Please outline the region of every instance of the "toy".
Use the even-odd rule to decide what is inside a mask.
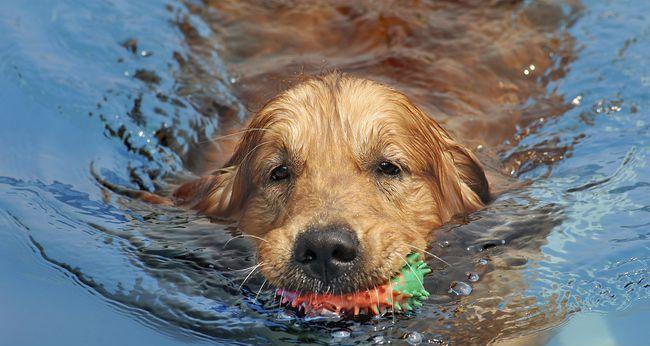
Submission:
[[[388,311],[395,312],[407,312],[421,306],[423,300],[430,295],[423,287],[423,276],[432,271],[425,263],[419,259],[419,253],[413,253],[406,257],[407,264],[401,268],[400,272],[386,284],[365,291],[340,295],[310,293],[302,295],[298,292],[294,292],[280,289],[276,292],[281,298],[281,303],[288,305],[301,311],[307,315],[317,313],[325,313],[356,316],[362,314],[380,315]]]

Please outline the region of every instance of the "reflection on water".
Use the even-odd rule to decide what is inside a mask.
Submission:
[[[69,329],[90,330],[95,336],[123,315],[140,322],[111,337],[132,340],[136,334],[151,342],[150,329],[163,335],[159,344],[220,341],[226,343],[384,342],[395,341],[463,344],[510,340],[529,335],[558,344],[574,331],[571,323],[556,339],[544,331],[588,310],[615,317],[614,312],[647,310],[650,296],[648,237],[649,218],[648,117],[650,79],[644,60],[650,50],[650,8],[642,0],[604,4],[588,2],[361,2],[328,6],[313,2],[272,1],[268,2],[215,1],[160,4],[153,1],[93,3],[49,0],[34,8],[27,4],[1,4],[0,15],[0,98],[5,106],[0,131],[0,234],[0,262],[12,264],[0,287],[4,297],[22,297],[21,282],[28,281],[36,292],[45,282],[72,281],[75,285],[57,297],[82,310],[91,304],[74,298],[85,291],[106,304],[93,310],[109,319],[105,324],[71,315]],[[111,182],[140,189],[165,191],[166,182],[205,171],[225,159],[211,138],[241,127],[247,115],[272,95],[308,74],[334,68],[383,81],[403,90],[493,166],[532,183],[505,194],[487,208],[436,230],[429,249],[451,265],[429,258],[433,272],[424,283],[432,295],[418,313],[366,321],[304,320],[278,308],[273,292],[259,275],[250,275],[256,258],[249,239],[238,237],[236,225],[215,224],[193,213],[153,206],[101,190],[88,170],[93,161],[100,174]],[[605,336],[620,343],[638,343],[642,332],[631,333],[612,327]],[[8,342],[26,343],[20,328],[0,333]],[[50,303],[42,304],[25,323],[46,315]],[[43,263],[53,269],[33,280]]]

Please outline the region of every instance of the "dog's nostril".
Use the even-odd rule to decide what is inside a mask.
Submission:
[[[308,249],[306,249],[303,253],[297,256],[297,260],[298,262],[303,264],[307,264],[311,262],[316,259],[316,255],[312,250]]]
[[[334,260],[345,263],[353,261],[357,256],[355,247],[344,245],[340,245],[335,247],[330,257]]]

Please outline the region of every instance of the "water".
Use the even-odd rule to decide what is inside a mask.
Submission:
[[[0,342],[12,345],[157,344],[375,343],[406,342],[415,335],[422,343],[449,344],[525,341],[558,345],[585,343],[643,344],[650,335],[645,325],[650,312],[650,233],[649,106],[650,5],[644,1],[503,4],[494,8],[443,3],[392,6],[369,3],[334,8],[311,5],[309,16],[296,16],[304,7],[283,6],[281,1],[262,7],[243,2],[181,3],[109,1],[40,1],[36,3],[0,2],[0,121]],[[432,295],[421,310],[408,316],[385,317],[366,322],[301,320],[273,304],[273,293],[256,274],[242,284],[256,258],[249,241],[237,237],[234,225],[219,225],[189,212],[153,206],[104,191],[92,177],[90,166],[111,182],[148,190],[165,189],[165,179],[176,179],[203,171],[206,165],[225,159],[212,152],[209,139],[241,125],[249,111],[297,77],[299,71],[311,72],[334,67],[391,83],[408,94],[487,158],[499,158],[512,174],[531,183],[507,192],[486,209],[437,230],[429,249],[452,265],[429,259],[434,272],[424,283]],[[447,293],[452,282],[470,282],[472,290],[467,296]],[[499,52],[520,52],[503,61]]]
[[[471,285],[461,281],[455,281],[451,282],[450,287],[448,291],[450,294],[467,296],[471,294],[472,290],[472,289]]]

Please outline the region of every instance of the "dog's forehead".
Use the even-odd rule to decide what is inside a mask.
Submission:
[[[329,156],[339,156],[336,154],[365,154],[369,151],[380,151],[389,146],[396,147],[396,139],[408,136],[409,119],[406,112],[410,103],[404,96],[389,88],[368,80],[346,78],[335,81],[321,80],[309,82],[289,90],[268,105],[266,126],[268,130],[264,138],[294,154],[308,156],[315,153],[320,155],[324,151],[329,152]]]

